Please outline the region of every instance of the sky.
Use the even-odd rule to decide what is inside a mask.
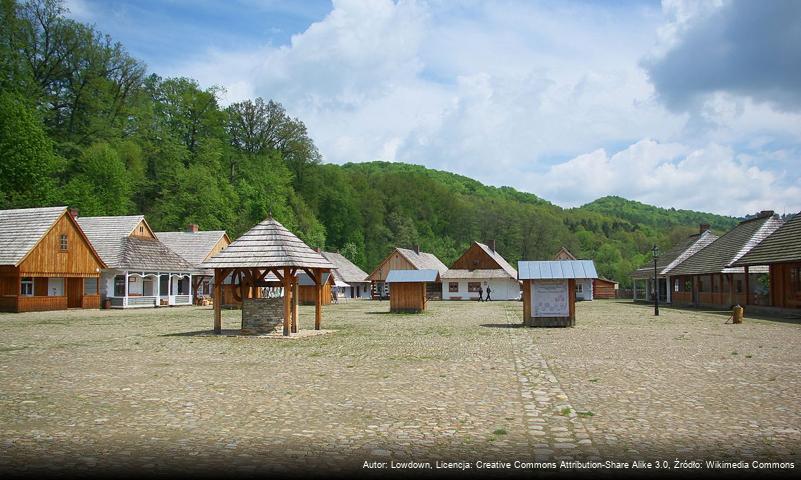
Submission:
[[[379,160],[413,163],[466,175],[489,185],[515,187],[569,208],[610,194],[664,207],[684,208],[738,216],[769,209],[781,213],[801,212],[801,2],[794,0],[617,1],[341,0],[65,0],[73,18],[93,25],[121,42],[155,74],[195,78],[204,87],[223,86],[222,105],[257,97],[276,100],[306,125],[325,162],[341,164]]]

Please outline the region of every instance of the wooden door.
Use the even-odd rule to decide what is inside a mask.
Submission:
[[[83,278],[66,278],[66,294],[68,298],[68,308],[79,308],[82,306],[83,286]]]

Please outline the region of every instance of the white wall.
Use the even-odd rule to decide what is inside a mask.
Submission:
[[[582,291],[580,294],[577,290],[576,297],[577,300],[593,300],[592,279],[577,279],[576,281],[577,287],[580,283],[582,286]]]
[[[480,281],[482,284],[482,289],[485,291],[484,296],[486,296],[486,289],[488,285],[491,289],[491,300],[515,300],[520,298],[520,289],[518,280],[509,278],[511,279],[458,279],[443,279],[442,284],[443,294],[442,292],[443,300],[449,300],[459,296],[463,300],[478,298],[478,292],[468,292],[468,282],[475,282]],[[449,282],[459,282],[459,292],[449,292]]]

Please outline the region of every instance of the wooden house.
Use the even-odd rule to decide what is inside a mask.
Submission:
[[[429,284],[441,282],[439,271],[432,269],[422,269],[420,270],[391,270],[386,277],[386,281],[390,286],[391,291],[390,300],[390,312],[397,313],[419,313],[425,310],[429,298],[427,286]]]
[[[313,305],[316,301],[316,285],[313,279],[303,271],[297,273],[297,279],[299,287],[299,294],[298,299],[301,304],[308,305]],[[322,276],[322,306],[329,305],[332,303],[332,289],[335,288],[335,281],[334,276],[330,273],[324,273]]]
[[[758,244],[781,226],[782,221],[770,211],[763,211],[757,217],[741,222],[732,229],[692,255],[670,271],[671,304],[676,305],[728,308],[735,304],[746,305],[769,305],[768,266],[752,266],[747,276],[744,267],[730,267]]]
[[[590,279],[576,279],[575,286],[575,294],[576,300],[589,301],[593,300],[594,292],[594,281]],[[578,260],[566,247],[562,246],[558,252],[553,256],[553,260],[563,261],[564,260]]]
[[[370,299],[370,282],[368,279],[368,274],[338,252],[321,252],[323,256],[333,264],[335,268],[332,272],[334,276],[335,288],[339,288],[339,298],[362,299]]]
[[[190,224],[186,231],[162,232],[155,232],[156,237],[170,249],[179,255],[190,264],[194,266],[198,273],[192,276],[192,290],[195,301],[207,297],[211,298],[213,294],[213,269],[199,269],[199,265],[228,246],[232,242],[224,230],[206,231],[200,231],[198,225]]]
[[[593,298],[598,299],[612,299],[617,298],[618,286],[618,282],[600,277],[599,278],[592,280],[592,284]]]
[[[390,270],[422,270],[429,269],[436,270],[441,275],[447,271],[447,267],[435,256],[431,253],[421,252],[418,245],[413,249],[395,248],[374,270],[367,278],[371,282],[372,298],[388,298],[391,294],[389,284],[385,281]],[[437,282],[428,284],[428,293],[431,298],[441,298],[441,285]]]
[[[733,262],[731,266],[743,268],[744,272],[749,272],[744,278],[750,278],[750,270],[763,266],[767,266],[769,270],[769,306],[780,309],[801,309],[801,213],[794,216],[739,259]],[[743,305],[747,305],[750,300],[747,296]]]
[[[495,250],[495,241],[491,241],[486,244],[475,242],[456,260],[446,272],[441,275],[442,281],[442,300],[478,300],[479,290],[486,294],[487,288],[491,290],[491,300],[516,300],[520,298],[520,284],[517,278],[517,271]]]
[[[106,265],[100,277],[99,292],[104,303],[111,308],[124,308],[192,305],[192,285],[191,278],[195,271],[195,267],[169,248],[158,239],[142,215],[129,216],[79,217],[77,221]]]
[[[691,235],[668,250],[659,254],[656,265],[659,301],[664,304],[671,303],[673,294],[670,287],[672,272],[676,267],[696,253],[717,239],[719,237],[710,231],[708,224],[701,224],[699,233]],[[631,274],[633,282],[632,287],[634,301],[653,301],[654,283],[654,267],[652,261]]]
[[[518,261],[518,275],[523,284],[523,325],[533,327],[566,327],[575,325],[576,282],[580,280],[591,280],[597,278],[597,274],[594,263],[590,260],[559,260],[555,261]]]
[[[67,208],[57,207],[0,210],[0,311],[15,312],[58,310],[70,308],[97,308],[101,305],[98,293],[98,279],[105,264]]]

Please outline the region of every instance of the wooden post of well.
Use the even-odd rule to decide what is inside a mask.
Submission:
[[[222,293],[221,283],[224,279],[222,273],[222,269],[215,269],[214,284],[214,332],[218,334],[221,333],[221,315]]]
[[[284,301],[283,336],[290,336],[291,305],[290,301],[291,291],[291,276],[289,267],[284,267],[283,277],[284,297]]]
[[[299,303],[299,282],[295,279],[292,290],[292,324],[291,329],[292,333],[297,333],[298,329]]]
[[[314,269],[315,291],[315,330],[320,330],[321,326],[322,302],[322,273],[321,269]]]

